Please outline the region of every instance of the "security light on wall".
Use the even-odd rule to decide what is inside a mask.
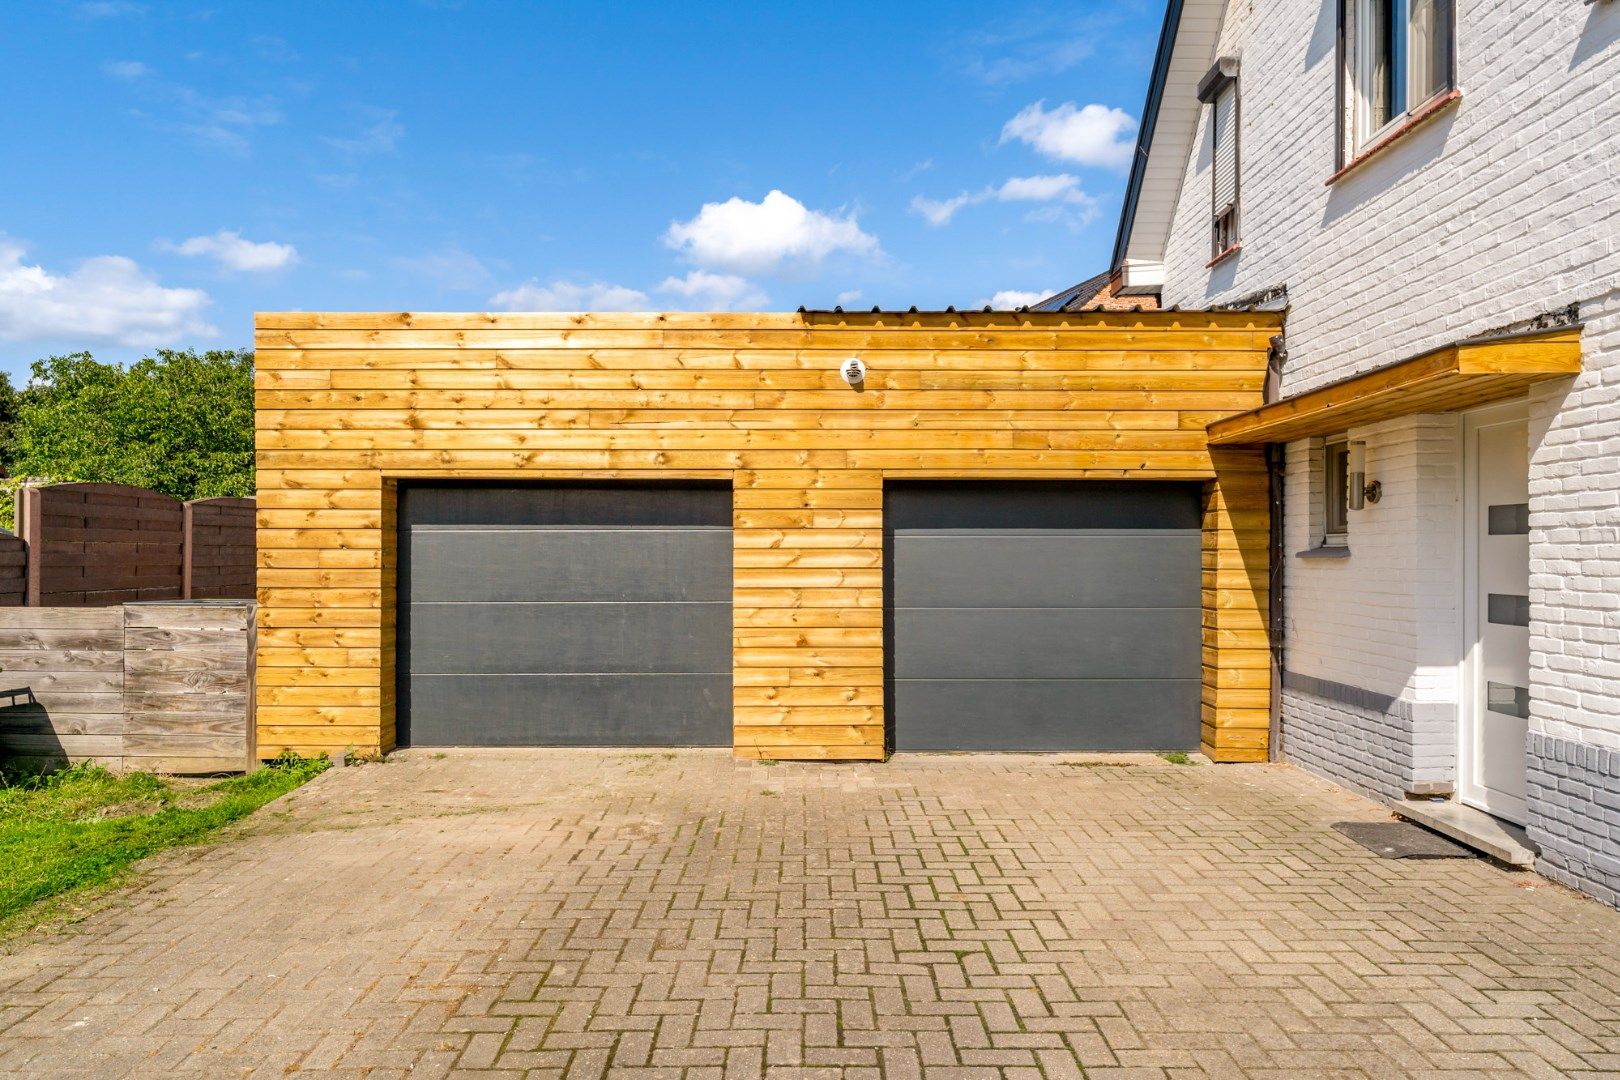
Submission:
[[[1348,480],[1347,487],[1347,500],[1349,509],[1361,510],[1368,501],[1375,504],[1381,499],[1381,482],[1376,480],[1369,483],[1366,479],[1366,443],[1362,441],[1353,441],[1348,444],[1347,463]]]

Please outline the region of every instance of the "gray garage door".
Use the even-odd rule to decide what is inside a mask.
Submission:
[[[731,496],[725,486],[627,485],[413,486],[401,490],[399,742],[405,745],[731,745]]]
[[[1197,748],[1200,722],[1200,494],[1197,485],[1134,483],[918,483],[892,486],[886,492],[889,695],[894,744],[898,750],[1164,750]]]

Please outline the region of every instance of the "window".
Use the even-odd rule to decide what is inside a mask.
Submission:
[[[1349,475],[1349,445],[1347,439],[1341,438],[1326,443],[1324,450],[1323,517],[1325,546],[1343,546],[1347,544]]]
[[[1212,104],[1211,120],[1213,189],[1212,254],[1217,256],[1238,244],[1238,150],[1237,145],[1238,95],[1236,82],[1232,81],[1217,94]]]
[[[1212,107],[1209,122],[1212,174],[1212,256],[1218,258],[1236,247],[1239,241],[1239,132],[1240,110],[1237,78],[1238,62],[1235,57],[1221,57],[1199,83],[1198,100]]]
[[[1453,0],[1341,0],[1341,165],[1377,141],[1389,129],[1454,87]]]

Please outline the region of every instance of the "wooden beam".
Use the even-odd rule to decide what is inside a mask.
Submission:
[[[1580,328],[1573,327],[1547,332],[1455,344],[1234,416],[1216,420],[1207,426],[1210,446],[1255,445],[1339,432],[1352,427],[1417,413],[1454,411],[1521,396],[1536,382],[1578,374],[1581,369]]]

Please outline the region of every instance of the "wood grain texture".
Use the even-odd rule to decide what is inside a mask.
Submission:
[[[249,767],[256,758],[252,718],[256,621],[251,600],[59,608],[0,608],[0,754],[43,766],[88,760],[111,768],[190,773],[237,772]]]
[[[259,753],[391,749],[394,737],[397,484],[424,477],[509,480],[726,478],[734,484],[734,693],[736,753],[760,758],[873,759],[884,755],[882,484],[896,478],[1205,480],[1205,751],[1221,761],[1265,757],[1266,494],[1263,461],[1245,449],[1210,456],[1206,425],[1260,405],[1267,346],[1281,319],[1269,313],[574,314],[264,313],[257,320],[259,655],[257,664]],[[869,365],[866,385],[850,389],[837,377],[838,362],[854,354]]]
[[[1452,345],[1212,423],[1209,428],[1210,443],[1217,446],[1289,441],[1304,437],[1342,432],[1351,427],[1423,412],[1451,412],[1525,395],[1535,382],[1577,375],[1581,369],[1581,329],[1568,327],[1552,331]]]

